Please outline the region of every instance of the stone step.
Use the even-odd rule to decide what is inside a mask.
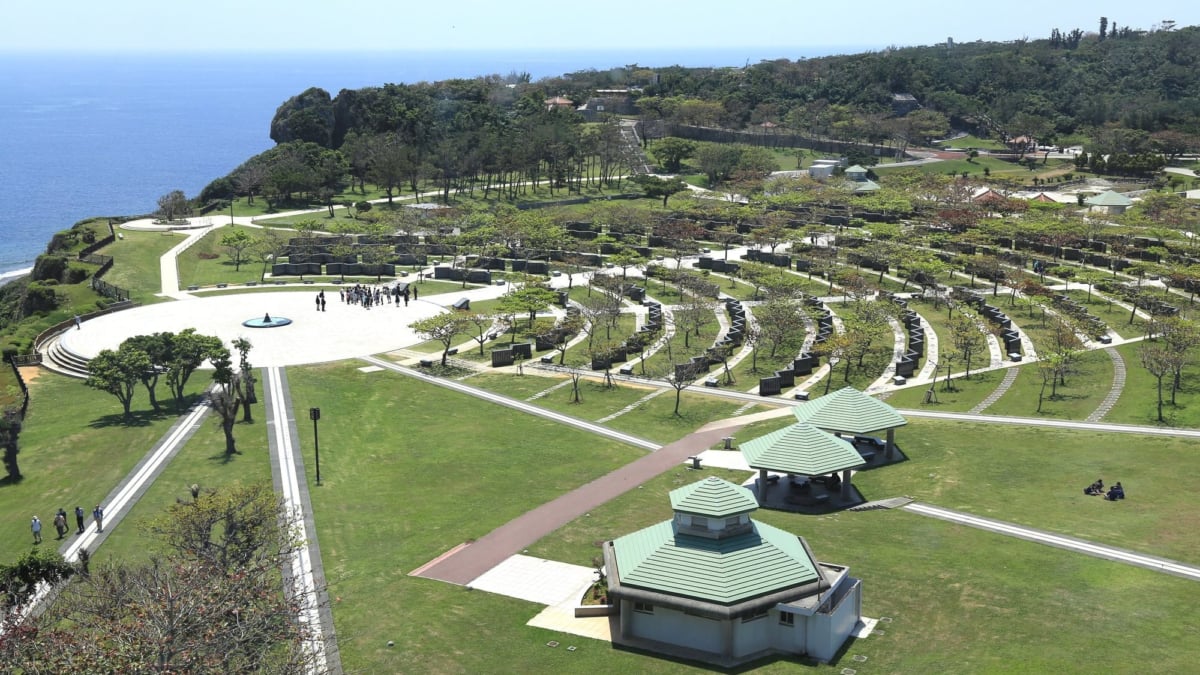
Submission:
[[[43,358],[42,365],[52,371],[67,376],[82,379],[88,378],[87,360],[72,353],[62,347],[56,336],[43,350]]]

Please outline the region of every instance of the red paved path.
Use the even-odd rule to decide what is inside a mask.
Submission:
[[[471,544],[445,555],[411,573],[418,576],[465,585],[513,555],[578,517],[670,469],[679,465],[687,458],[707,450],[722,438],[733,434],[740,426],[698,431],[647,455],[508,522]]]

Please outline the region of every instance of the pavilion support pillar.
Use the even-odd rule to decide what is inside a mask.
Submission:
[[[633,611],[633,603],[629,600],[621,598],[619,606],[619,629],[620,637],[624,639],[629,639],[632,633],[631,622],[631,615]]]
[[[852,497],[852,488],[851,484],[852,476],[852,472],[849,468],[842,472],[841,495],[841,499],[848,502]]]
[[[734,620],[726,620],[721,622],[722,626],[722,656],[729,658],[734,655]]]
[[[893,458],[895,445],[894,440],[894,428],[888,428],[886,432],[886,439],[885,458],[890,462]]]
[[[760,469],[758,481],[759,489],[759,499],[760,505],[766,506],[766,494],[769,483],[768,482],[768,471],[765,469]]]

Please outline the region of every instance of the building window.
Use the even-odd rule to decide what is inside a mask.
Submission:
[[[742,617],[742,622],[745,623],[751,622],[765,617],[769,614],[767,610],[762,610]]]
[[[781,610],[779,624],[786,626],[794,626],[794,615],[792,612],[782,611]]]
[[[708,519],[705,517],[696,516],[692,516],[691,523],[693,527],[697,528],[708,529]]]
[[[654,610],[654,606],[650,603],[638,602],[634,602],[634,611],[649,614],[653,614]]]
[[[734,516],[736,517],[726,518],[725,523],[726,527],[732,527],[738,525],[740,521],[740,517]]]

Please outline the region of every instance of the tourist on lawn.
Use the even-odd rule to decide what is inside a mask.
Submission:
[[[97,504],[94,509],[92,514],[97,527],[97,532],[103,532],[103,525],[104,511],[101,505]]]
[[[40,519],[36,515],[32,517],[31,528],[35,544],[38,544],[42,543],[42,537],[41,533],[42,529],[42,525]]]
[[[53,522],[58,535],[57,539],[61,540],[65,536],[69,529],[66,512],[60,508],[57,513]]]
[[[1094,496],[1104,494],[1104,486],[1102,480],[1098,479],[1084,490],[1084,494]]]
[[[1107,492],[1106,498],[1111,501],[1122,500],[1126,497],[1121,483],[1119,481]]]

